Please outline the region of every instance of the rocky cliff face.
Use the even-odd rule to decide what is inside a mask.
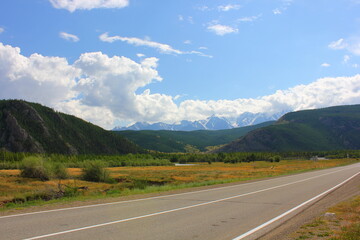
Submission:
[[[15,152],[31,152],[40,153],[44,152],[44,150],[39,143],[32,138],[25,129],[22,128],[18,123],[15,117],[9,112],[5,112],[4,115],[6,127],[0,130],[0,136],[1,142],[7,143],[4,146],[5,148]]]

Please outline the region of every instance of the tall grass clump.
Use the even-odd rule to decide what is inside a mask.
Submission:
[[[110,174],[108,170],[105,169],[106,166],[104,162],[100,161],[85,161],[84,164],[82,171],[82,179],[86,181],[99,182],[113,182],[113,178],[110,178]]]
[[[37,178],[43,181],[48,181],[51,177],[52,172],[51,165],[45,161],[42,157],[31,156],[23,159],[21,166],[21,175],[22,177],[31,178]]]

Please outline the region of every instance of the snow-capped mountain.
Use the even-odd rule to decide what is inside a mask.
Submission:
[[[259,113],[254,113],[246,112],[240,115],[237,119],[235,125],[237,127],[242,127],[251,125],[255,125],[264,122],[271,121],[275,121],[277,120],[286,113],[289,111],[284,111],[275,114]]]
[[[192,121],[184,120],[179,123],[170,124],[162,123],[162,122],[151,124],[144,122],[138,122],[130,126],[126,127],[116,127],[113,129],[114,131],[133,130],[160,130],[183,131],[206,130],[215,130],[230,129],[236,127],[240,127],[258,124],[264,122],[269,121],[273,121],[278,119],[285,113],[283,112],[277,114],[271,115],[264,113],[255,113],[245,112],[237,118],[235,123],[231,123],[228,119],[220,117],[214,116],[214,115],[206,119],[197,121]]]

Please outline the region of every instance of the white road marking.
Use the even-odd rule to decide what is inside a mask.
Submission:
[[[337,185],[318,195],[308,200],[293,208],[274,218],[268,221],[249,231],[233,239],[234,240],[240,240],[245,238],[264,228],[269,225],[280,219],[293,212],[307,204],[323,196],[337,188],[349,181],[355,177],[360,174],[360,172],[358,172],[358,173],[354,175]]]
[[[45,238],[65,234],[85,230],[115,224],[145,218],[164,214],[179,211],[197,207],[203,206],[237,198],[250,195],[275,189],[287,186],[317,178],[327,175],[346,170],[348,170],[348,168],[343,169],[320,175],[293,182],[280,185],[272,187],[251,192],[220,199],[207,202],[188,206],[169,210],[158,212],[140,216],[124,219],[93,225],[88,226],[79,228],[72,229],[64,231],[58,232],[27,238],[24,240],[32,240]],[[340,184],[335,187],[342,185]],[[357,176],[360,172],[356,174]],[[349,179],[345,180],[348,181]],[[333,189],[336,187],[332,188]]]
[[[80,206],[76,207],[64,208],[50,210],[33,212],[28,213],[16,214],[12,215],[0,216],[0,219],[7,218],[18,217],[30,215],[49,213],[61,211],[65,211],[70,210],[86,208],[98,207],[112,205],[134,202],[149,200],[165,198],[176,196],[178,196],[198,193],[221,190],[230,188],[234,188],[236,187],[249,185],[256,184],[260,182],[265,182],[272,181],[275,179],[267,179],[269,180],[265,180],[248,183],[242,183],[230,186],[208,189],[183,193],[174,194],[162,196],[153,197],[145,198],[130,200],[107,203],[88,205]],[[321,175],[318,177],[342,171],[349,169],[348,165],[347,167],[341,167],[342,169],[325,174]],[[283,178],[289,178],[297,175],[291,175],[289,176],[279,176]],[[322,170],[318,170],[318,171],[325,170],[327,169],[320,169]],[[309,173],[314,173],[312,172],[306,172]]]

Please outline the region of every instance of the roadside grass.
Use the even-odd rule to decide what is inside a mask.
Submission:
[[[301,240],[299,239],[320,240],[360,240],[360,196],[356,196],[356,197],[338,204],[331,208],[327,210],[327,214],[325,214],[319,217],[312,222],[303,226],[296,232],[290,235],[290,239]]]
[[[0,211],[17,208],[24,208],[30,206],[54,203],[76,201],[81,201],[113,197],[160,192],[188,188],[244,181],[297,173],[318,169],[328,168],[345,165],[360,161],[356,159],[336,159],[320,161],[298,160],[281,161],[276,163],[266,162],[259,162],[228,164],[217,162],[210,164],[204,163],[200,163],[190,166],[159,166],[137,167],[120,167],[106,168],[109,173],[111,178],[115,180],[111,183],[93,182],[81,180],[82,168],[67,168],[70,179],[42,181],[34,179],[21,177],[19,170],[0,170]]]

